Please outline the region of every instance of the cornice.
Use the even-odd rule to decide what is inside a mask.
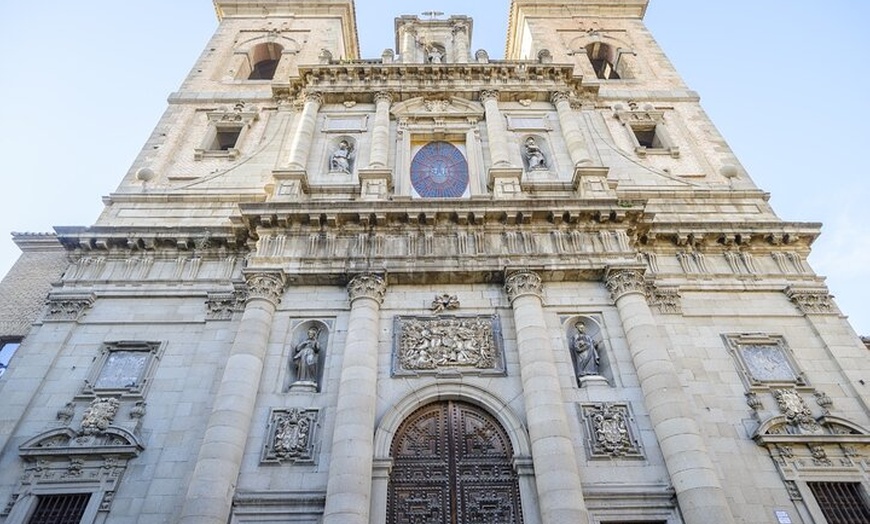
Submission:
[[[642,219],[651,220],[653,216],[644,212],[642,202],[636,202],[629,205],[612,198],[605,199],[512,201],[468,200],[464,201],[448,200],[438,201],[396,200],[378,203],[376,210],[367,202],[272,202],[240,204],[241,220],[245,227],[253,230],[259,227],[287,227],[295,225],[313,225],[319,227],[339,227],[350,224],[356,224],[367,227],[394,224],[431,225],[441,223],[463,225],[470,224],[475,225],[492,224],[509,225],[538,223],[551,225],[589,223],[600,225],[608,223],[638,222]]]
[[[815,223],[775,221],[729,222],[653,222],[645,226],[638,234],[639,245],[646,249],[669,248],[698,249],[705,250],[728,249],[766,248],[782,246],[794,249],[808,250],[821,233],[821,223]]]
[[[524,97],[544,101],[549,100],[551,91],[585,91],[592,94],[597,93],[599,86],[586,85],[582,83],[582,77],[575,73],[573,64],[545,64],[534,61],[490,61],[486,63],[418,64],[397,63],[384,64],[380,59],[350,61],[320,65],[299,66],[299,77],[291,78],[289,84],[273,83],[273,95],[277,98],[295,98],[304,91],[318,91],[324,94],[327,102],[359,97],[358,102],[372,103],[374,92],[389,90],[394,96],[394,103],[428,94],[437,93],[476,100],[481,91],[496,89],[505,97],[505,93],[522,93]]]
[[[213,228],[191,227],[123,227],[93,226],[91,227],[56,227],[58,242],[69,251],[83,252],[136,251],[150,251],[169,248],[173,250],[207,252],[214,251],[243,249],[247,241],[246,231],[237,228],[223,227]]]

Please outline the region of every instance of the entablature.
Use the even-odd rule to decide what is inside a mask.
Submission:
[[[768,249],[779,246],[808,251],[820,233],[821,223],[811,223],[773,221],[745,222],[717,222],[713,223],[685,221],[681,222],[651,222],[638,236],[639,245],[644,249],[680,249],[717,250],[761,248]]]

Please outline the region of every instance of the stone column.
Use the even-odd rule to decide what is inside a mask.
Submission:
[[[571,438],[552,348],[545,324],[542,302],[542,284],[540,276],[531,271],[519,271],[508,276],[505,283],[505,289],[512,306],[515,325],[524,400],[531,444],[535,475],[542,522],[549,523],[588,523],[588,518],[573,443]]]
[[[370,274],[362,274],[353,278],[347,288],[351,305],[341,371],[329,470],[323,524],[368,524],[372,484],[373,446],[377,384],[377,360],[379,336],[379,312],[386,290],[386,283],[381,276]]]
[[[572,161],[575,167],[592,164],[592,160],[583,134],[578,125],[573,111],[571,107],[569,92],[554,92],[551,97],[551,101],[556,107],[561,128]]]
[[[389,149],[389,126],[390,124],[389,113],[392,97],[389,92],[377,92],[374,97],[376,110],[372,132],[372,139],[369,168],[387,168]]]
[[[683,514],[686,524],[706,524],[715,516],[716,523],[724,524],[733,523],[727,500],[690,407],[690,399],[682,390],[678,374],[658,330],[651,310],[645,298],[645,285],[642,268],[633,266],[609,267],[606,274],[606,283],[618,310],[649,415]]]
[[[185,524],[226,524],[229,518],[232,501],[258,392],[263,363],[274,314],[284,289],[285,279],[280,271],[249,272],[245,275],[249,290],[244,312],[225,367],[190,482],[179,522]]]
[[[486,90],[480,92],[480,99],[484,104],[492,167],[506,167],[510,166],[510,158],[509,154],[507,132],[504,120],[498,107],[498,101],[499,95],[498,91],[490,90]]]
[[[317,92],[310,92],[305,94],[305,102],[291,143],[289,161],[289,168],[297,170],[305,170],[312,143],[313,136],[315,129],[317,113],[323,101],[323,96]]]

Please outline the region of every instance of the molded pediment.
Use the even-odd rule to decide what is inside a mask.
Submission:
[[[112,426],[100,433],[93,435],[87,435],[81,434],[68,427],[53,429],[42,433],[30,439],[19,447],[21,457],[69,456],[74,455],[97,455],[107,453],[111,453],[122,458],[130,458],[138,455],[145,448],[134,434],[123,428]]]
[[[825,443],[844,442],[870,444],[870,432],[856,423],[840,417],[830,416],[823,416],[816,419],[817,427],[813,430],[794,424],[784,415],[779,415],[770,418],[763,422],[755,432],[752,439],[761,445],[790,442],[801,443]]]
[[[439,97],[419,97],[394,104],[391,109],[391,113],[398,118],[415,118],[454,117],[461,118],[472,117],[483,118],[484,110],[482,104],[456,97]]]

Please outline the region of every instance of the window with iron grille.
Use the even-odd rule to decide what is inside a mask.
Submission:
[[[808,484],[828,524],[865,524],[870,522],[870,510],[862,493],[862,489],[860,483],[828,482],[809,482]]]
[[[27,524],[79,524],[83,516],[91,495],[87,493],[81,494],[68,494],[46,495],[39,496],[36,508],[33,514]]]

